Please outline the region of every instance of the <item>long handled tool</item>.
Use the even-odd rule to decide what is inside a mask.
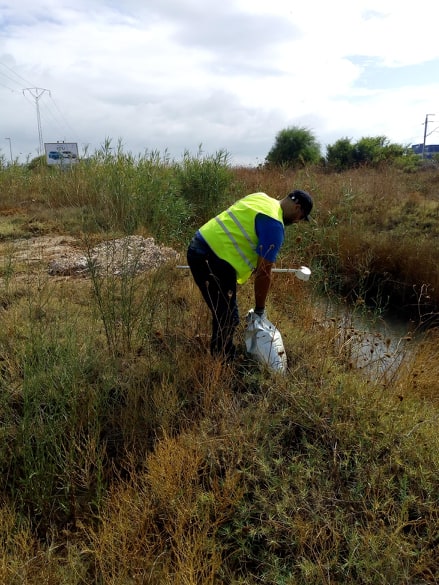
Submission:
[[[296,269],[292,268],[276,268],[272,269],[273,272],[286,273],[294,273],[297,278],[304,281],[310,280],[309,279],[311,275],[311,271],[308,267],[304,266],[300,267]]]
[[[311,270],[306,266],[302,266],[296,269],[292,268],[273,268],[271,272],[282,273],[293,273],[299,280],[308,281],[311,275]],[[187,265],[178,265],[177,268],[182,269],[187,269],[190,267]]]

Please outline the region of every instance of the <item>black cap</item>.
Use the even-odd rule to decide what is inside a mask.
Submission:
[[[301,207],[304,213],[304,220],[309,222],[309,214],[311,213],[313,206],[313,201],[311,197],[307,192],[300,190],[295,190],[288,195],[290,199],[298,203]]]

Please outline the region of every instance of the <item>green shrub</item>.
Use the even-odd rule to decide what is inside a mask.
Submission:
[[[203,156],[201,149],[196,157],[185,151],[182,162],[175,167],[179,193],[190,206],[192,223],[197,226],[206,221],[228,203],[228,196],[233,183],[233,173],[228,162],[229,154],[224,151],[219,151],[214,155]]]
[[[296,167],[318,162],[321,154],[320,147],[313,133],[308,128],[293,126],[279,131],[275,139],[275,143],[267,155],[266,162],[272,165],[290,167]]]

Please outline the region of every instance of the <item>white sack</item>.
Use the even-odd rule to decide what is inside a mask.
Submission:
[[[280,332],[267,318],[256,315],[252,308],[246,316],[247,327],[245,334],[245,341],[247,352],[258,361],[279,372],[285,372],[287,368],[287,358]]]

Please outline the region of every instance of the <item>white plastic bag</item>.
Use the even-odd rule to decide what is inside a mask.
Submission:
[[[247,326],[245,333],[245,341],[247,352],[258,361],[266,365],[271,369],[278,372],[285,372],[287,368],[287,358],[280,332],[267,318],[256,315],[252,309],[248,313],[246,318]]]

